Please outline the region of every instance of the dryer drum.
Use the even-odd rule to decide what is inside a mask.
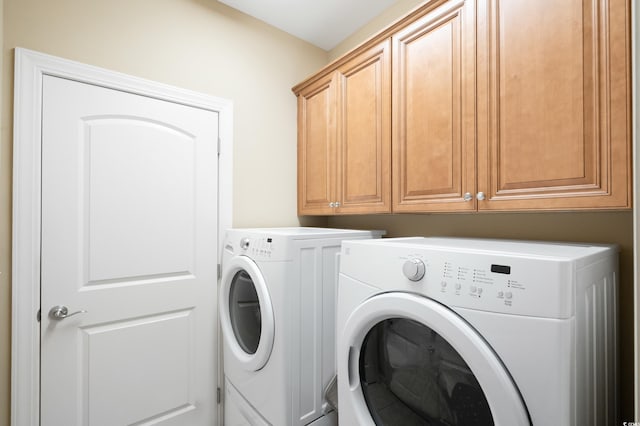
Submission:
[[[370,330],[364,340],[360,358],[360,375],[363,394],[367,405],[377,425],[442,425],[489,426],[494,424],[491,412],[486,397],[474,375],[465,361],[447,341],[427,326],[416,321],[403,318],[392,318],[380,322]]]

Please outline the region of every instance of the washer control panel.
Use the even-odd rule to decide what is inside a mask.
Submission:
[[[274,238],[270,237],[244,237],[240,239],[239,245],[240,249],[240,254],[248,255],[254,258],[268,259],[273,256],[275,247]]]

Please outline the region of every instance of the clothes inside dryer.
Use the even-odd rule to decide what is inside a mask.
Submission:
[[[364,340],[359,364],[362,389],[366,403],[376,424],[385,426],[398,425],[408,426],[441,425],[489,426],[494,424],[487,400],[478,382],[467,364],[452,346],[437,333],[425,325],[412,320],[401,318],[392,318],[380,322],[370,330]]]
[[[254,354],[258,347],[261,335],[261,309],[259,300],[255,286],[249,274],[246,271],[242,270],[235,274],[230,285],[229,296],[229,315],[233,331],[238,343],[243,350],[249,354]]]

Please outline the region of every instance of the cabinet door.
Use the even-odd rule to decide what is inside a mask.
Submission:
[[[329,205],[335,201],[335,139],[336,135],[335,118],[335,86],[331,74],[304,89],[298,96],[298,215],[320,215],[333,214],[335,209]]]
[[[519,0],[481,0],[479,4],[479,33],[478,126],[479,147],[478,180],[479,190],[486,193],[487,199],[478,203],[478,208],[490,210],[605,208],[630,208],[630,86],[629,31],[630,5],[628,0],[565,0],[543,1]]]
[[[390,40],[385,41],[352,59],[339,69],[337,74],[338,100],[338,116],[337,185],[340,204],[337,213],[371,213],[391,211],[391,70],[391,55]]]
[[[393,36],[394,55],[393,60],[393,146],[394,166],[393,177],[394,185],[393,208],[395,212],[435,211],[457,211],[474,210],[476,205],[473,199],[465,199],[465,193],[475,194],[475,2],[471,0],[448,1]]]

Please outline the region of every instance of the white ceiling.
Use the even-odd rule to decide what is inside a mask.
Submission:
[[[332,49],[354,32],[397,1],[398,0],[218,0],[218,1],[254,17],[323,49],[328,51]]]

